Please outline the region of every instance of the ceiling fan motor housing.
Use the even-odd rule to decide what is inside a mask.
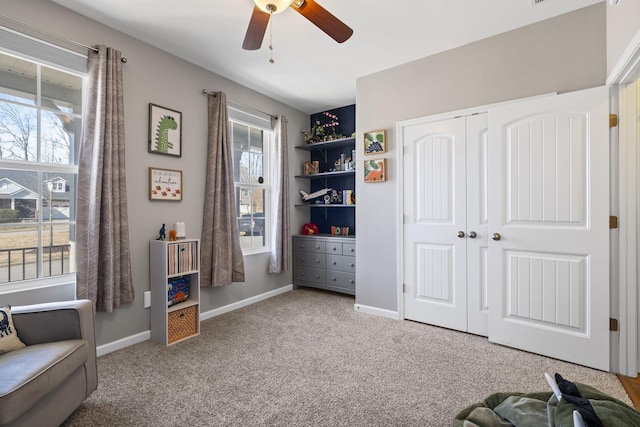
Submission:
[[[267,13],[274,14],[280,13],[287,9],[293,2],[293,0],[254,0],[254,3],[263,11]]]

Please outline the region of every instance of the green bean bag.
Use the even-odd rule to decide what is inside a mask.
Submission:
[[[591,427],[640,427],[640,413],[623,402],[584,384],[568,382],[557,373],[555,377],[560,390],[556,392],[561,396],[560,400],[554,392],[522,393],[496,393],[489,396],[482,402],[469,406],[456,415],[453,422],[453,427],[574,427],[574,410],[580,414],[584,426]]]

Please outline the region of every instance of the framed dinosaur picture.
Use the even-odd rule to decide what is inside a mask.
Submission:
[[[149,139],[148,152],[158,154],[181,157],[182,121],[182,116],[181,112],[176,111],[150,103],[149,106]]]

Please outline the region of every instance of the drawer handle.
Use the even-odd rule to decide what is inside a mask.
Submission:
[[[332,261],[332,264],[335,265],[337,264],[336,261]]]
[[[350,268],[351,267],[354,267],[356,265],[353,263],[349,263]]]
[[[185,313],[181,313],[180,312],[179,317],[181,317],[181,318],[185,316]]]
[[[332,250],[335,251],[337,250],[337,247],[332,247]]]
[[[353,281],[355,280],[351,279],[350,278],[349,283],[353,284],[355,282]]]
[[[303,249],[304,249],[305,245],[304,244],[300,244],[300,248]]]
[[[331,280],[335,282],[336,280],[335,276],[334,278],[333,276]]]
[[[301,257],[301,261],[304,262],[305,260],[305,258],[303,257]]]
[[[320,278],[320,274],[317,274],[316,277],[317,278],[319,279]]]
[[[301,272],[301,276],[305,276],[305,272]]]
[[[354,248],[349,248],[350,253],[351,252],[354,252]]]
[[[320,263],[320,259],[316,259],[316,263]]]
[[[320,246],[318,245],[316,245],[316,249],[320,249]]]

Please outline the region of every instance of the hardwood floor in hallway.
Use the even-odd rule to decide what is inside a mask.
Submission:
[[[621,375],[617,375],[625,390],[630,397],[636,409],[640,410],[640,377],[633,378]]]

